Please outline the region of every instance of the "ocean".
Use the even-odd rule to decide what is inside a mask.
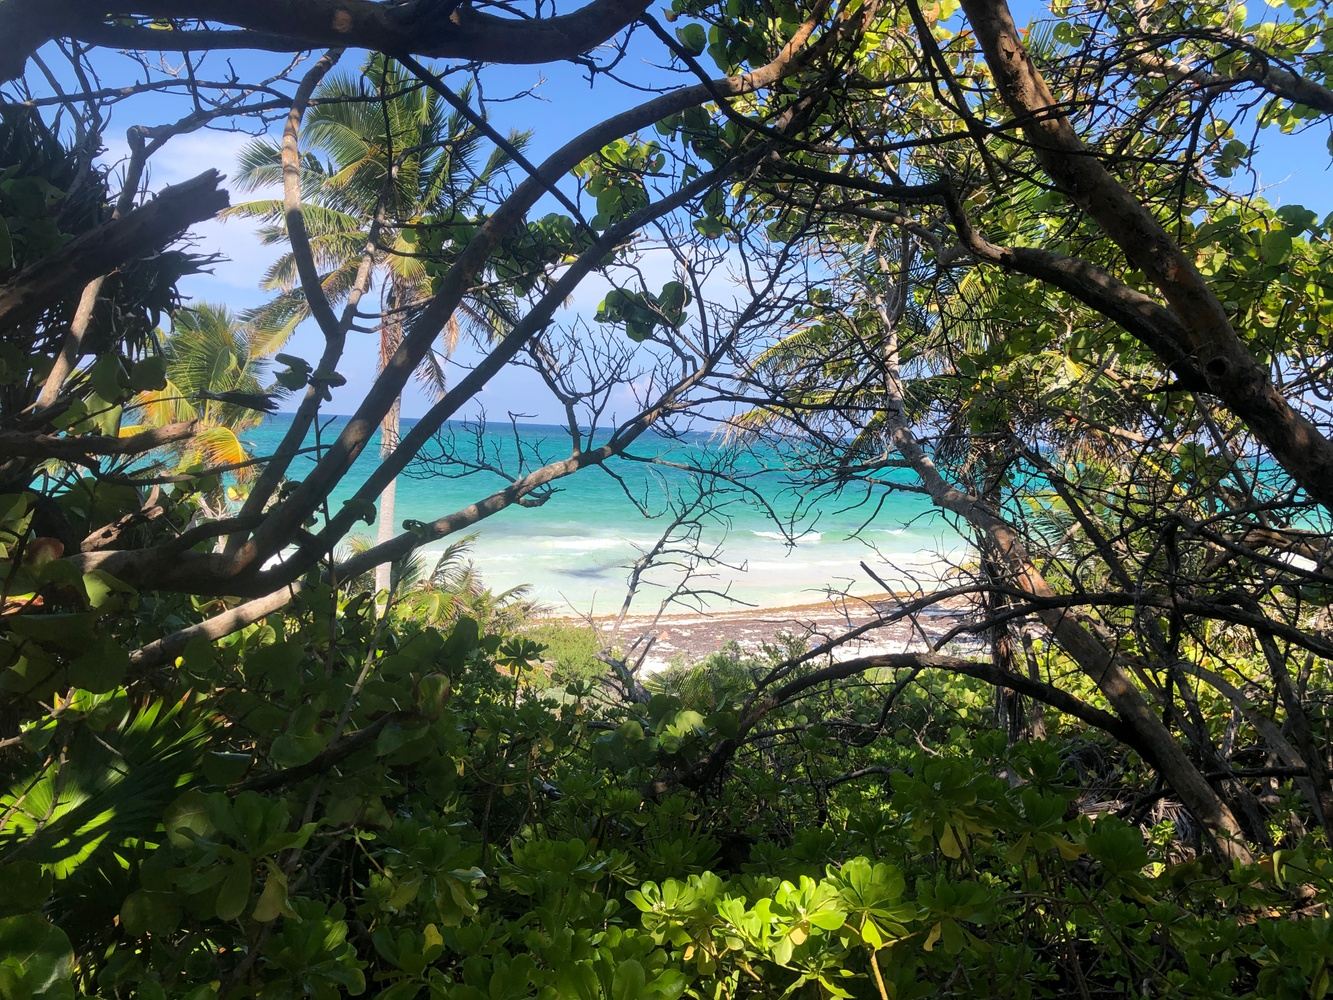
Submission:
[[[861,595],[933,585],[954,565],[966,558],[967,544],[921,494],[885,489],[832,492],[811,488],[791,452],[768,445],[739,447],[709,433],[688,433],[675,438],[649,433],[631,449],[641,460],[612,459],[605,468],[590,467],[555,483],[550,497],[539,506],[512,506],[465,531],[475,537],[469,555],[485,584],[496,592],[527,584],[533,597],[557,614],[609,614],[622,607],[633,562],[662,539],[676,513],[704,496],[707,512],[676,527],[661,564],[644,573],[632,610],[650,613],[679,586],[688,566],[694,596],[675,610],[783,607],[824,600],[833,592]],[[441,440],[398,481],[395,520],[430,521],[464,507],[507,485],[505,478],[486,467],[513,470],[568,456],[570,443],[564,428],[539,424],[489,425],[449,423]],[[290,414],[275,414],[244,435],[253,455],[275,450],[290,424]],[[375,467],[380,445],[374,440],[333,495],[330,509],[336,511]],[[677,466],[725,468],[733,482],[690,474]],[[346,419],[332,416],[322,424],[321,440],[332,441]],[[456,536],[427,546],[421,553],[431,564]],[[299,479],[313,465],[313,455],[294,461],[288,476]],[[890,469],[881,478],[911,482],[910,473]],[[715,559],[701,562],[690,553],[708,552]],[[373,537],[374,526],[362,526],[361,533]],[[415,422],[405,417],[402,434]]]

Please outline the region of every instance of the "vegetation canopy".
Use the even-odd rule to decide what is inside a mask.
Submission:
[[[1323,998],[1333,973],[1330,741],[1333,567],[1333,215],[1264,186],[1271,172],[1323,173],[1333,111],[1333,8],[1318,0],[1057,0],[1011,7],[1005,0],[591,0],[578,7],[441,0],[0,0],[0,696],[0,998],[635,998],[1190,997]],[[653,673],[645,667],[663,613],[725,597],[711,581],[727,555],[704,540],[735,504],[762,506],[791,541],[811,525],[766,506],[753,455],[776,456],[795,492],[861,510],[869,532],[895,492],[914,492],[971,544],[967,557],[838,635],[786,635]],[[470,530],[504,509],[544,505],[571,475],[611,475],[662,533],[627,570],[631,598],[671,571],[656,617],[554,622],[524,589],[495,594],[468,553]],[[502,455],[451,423],[517,368],[563,413],[559,451],[521,443]],[[259,308],[232,309],[192,235],[220,215],[279,249]],[[395,518],[395,483],[402,474],[467,478],[476,500],[425,520]],[[240,161],[165,187],[152,180],[192,136],[242,138]],[[514,84],[513,66],[534,64],[593,89],[579,113]],[[671,472],[669,500],[655,506],[617,475],[627,461]],[[909,625],[923,639],[898,652],[854,653],[852,642]],[[292,412],[277,447],[255,447],[246,434],[280,406]],[[715,432],[690,462],[667,461],[651,442]],[[400,433],[401,398],[414,377],[429,388],[426,414]],[[348,373],[375,368],[349,403]]]

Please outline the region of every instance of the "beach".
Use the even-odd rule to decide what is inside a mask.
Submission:
[[[673,665],[697,663],[733,643],[746,653],[762,653],[766,647],[784,648],[784,642],[802,643],[805,648],[816,648],[857,628],[868,630],[829,651],[828,659],[839,662],[857,657],[933,649],[945,641],[954,650],[978,651],[986,640],[965,629],[976,618],[977,610],[970,597],[948,597],[914,615],[874,626],[875,622],[890,618],[912,597],[881,593],[869,596],[772,608],[753,608],[661,615],[631,614],[620,621],[615,617],[554,617],[548,620],[590,624],[604,641],[626,649],[638,641],[637,651],[646,648],[640,671],[646,676]]]
[[[920,492],[890,488],[902,470],[886,470],[875,490],[853,486],[837,491],[812,491],[802,473],[800,455],[779,445],[752,442],[742,447],[704,431],[664,439],[648,432],[640,443],[645,461],[614,460],[559,481],[536,505],[512,506],[417,551],[418,575],[429,576],[438,559],[459,542],[466,543],[452,556],[495,594],[509,593],[531,604],[535,619],[591,624],[606,648],[634,649],[646,675],[676,663],[696,663],[733,643],[746,653],[764,653],[764,646],[815,648],[854,629],[867,630],[826,654],[833,660],[935,647],[977,615],[968,600],[951,597],[909,618],[894,617],[903,603],[957,583],[972,557],[969,544]],[[429,521],[471,504],[505,483],[497,474],[476,474],[457,462],[424,461],[397,480],[396,516],[403,521]],[[569,445],[564,428],[532,424],[486,428],[453,423],[427,452],[460,454],[467,446],[484,454],[492,467],[517,469],[554,456]],[[330,510],[337,510],[374,468],[378,439],[367,447],[331,497]],[[259,453],[277,447],[291,417],[277,413],[246,434],[248,445]],[[727,478],[707,481],[683,469],[726,468]],[[976,637],[961,631],[949,640],[955,649],[980,647]],[[302,457],[291,473],[300,479],[313,459]],[[331,437],[345,418],[335,417],[323,431]],[[644,554],[656,552],[652,565],[643,565]],[[679,520],[684,507],[698,515]]]
[[[671,535],[655,565],[640,574],[630,609],[637,615],[653,615],[688,574],[688,591],[665,610],[675,620],[687,621],[695,609],[721,613],[730,630],[763,629],[801,614],[773,615],[757,609],[800,609],[854,595],[865,602],[887,592],[929,592],[969,561],[969,545],[920,492],[853,485],[839,491],[812,490],[800,466],[800,454],[761,442],[741,447],[702,431],[668,439],[649,433],[639,441],[638,452],[653,461],[614,460],[558,481],[537,506],[512,506],[451,536],[431,542],[416,555],[426,573],[450,544],[470,539],[461,559],[472,564],[485,585],[497,593],[520,587],[551,616],[603,618],[620,613],[635,563]],[[397,479],[396,519],[427,522],[464,508],[507,484],[498,474],[473,474],[457,463],[425,461]],[[485,429],[453,424],[427,452],[481,450],[495,468],[519,469],[568,451],[568,433],[557,427],[523,424]],[[330,498],[330,511],[336,511],[375,466],[379,443],[374,438]],[[275,414],[246,434],[248,445],[259,454],[277,447],[291,419],[288,414]],[[686,468],[727,468],[727,479],[705,481]],[[697,511],[697,519],[669,530],[684,506]],[[299,480],[313,461],[306,455],[295,462],[290,475]],[[909,480],[902,470],[887,470],[879,481]],[[817,627],[826,627],[837,612],[814,615]],[[325,440],[340,428],[341,416],[324,428]],[[414,424],[405,417],[403,434]],[[683,643],[694,638],[675,632]]]

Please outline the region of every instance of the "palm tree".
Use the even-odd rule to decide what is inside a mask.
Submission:
[[[520,585],[498,593],[486,586],[471,557],[476,534],[462,537],[447,547],[430,569],[422,552],[412,553],[390,564],[389,601],[396,606],[407,610],[412,620],[441,627],[464,617],[475,619],[489,634],[508,634],[547,609],[531,598],[531,587]],[[373,542],[363,536],[351,536],[341,549],[340,560],[367,550]],[[365,590],[372,584],[369,578],[343,581],[350,590]]]
[[[170,332],[161,339],[166,381],[162,389],[139,394],[135,401],[145,425],[161,425],[180,421],[199,420],[200,431],[174,449],[181,467],[213,467],[242,463],[249,458],[241,433],[257,425],[285,390],[265,378],[268,366],[263,340],[250,325],[242,322],[224,305],[201,303],[174,313]],[[232,474],[241,482],[248,478],[251,470],[242,467]]]
[[[451,236],[470,226],[480,211],[482,195],[508,164],[508,155],[498,149],[480,167],[474,162],[483,138],[479,130],[391,59],[372,55],[362,75],[333,75],[318,88],[302,134],[303,213],[324,293],[334,305],[347,298],[374,231],[374,279],[380,290],[379,361],[381,369],[399,346],[405,322],[423,305],[432,284],[425,257],[417,251],[422,233],[443,234],[441,254],[447,264]],[[266,274],[262,285],[278,295],[248,316],[257,328],[268,331],[268,343],[275,351],[309,313],[291,252],[280,257]],[[265,137],[249,145],[241,154],[238,185],[249,190],[276,185],[281,181],[281,146]],[[287,244],[282,201],[261,198],[232,207],[230,214],[261,220],[260,237],[267,244]],[[463,305],[464,318],[489,331],[501,329],[507,311],[497,294],[479,293]],[[429,394],[442,395],[446,382],[440,356],[431,351],[416,374]],[[396,483],[391,481],[381,496],[376,540],[384,541],[393,535]],[[396,400],[381,425],[381,456],[389,454],[398,442],[401,401]],[[453,319],[442,333],[445,356],[457,345],[459,326]],[[376,567],[376,590],[390,587],[390,566]],[[511,133],[509,142],[519,149],[526,143],[527,134]]]

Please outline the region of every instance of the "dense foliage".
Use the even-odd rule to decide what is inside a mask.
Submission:
[[[1333,9],[1325,2],[1051,2],[1024,28],[1002,0],[675,1],[662,24],[644,2],[593,0],[572,13],[426,0],[0,0],[0,722],[0,999],[103,997],[777,998],[1327,996],[1331,972],[1333,469],[1331,219],[1259,187],[1271,158],[1329,126]],[[526,592],[491,593],[455,544],[429,573],[412,554],[510,507],[547,503],[561,478],[619,459],[656,462],[641,440],[721,423],[728,439],[678,476],[661,540],[628,570],[635,588],[656,563],[689,570],[665,605],[708,596],[707,532],[736,496],[762,503],[735,451],[760,438],[800,494],[863,507],[871,526],[887,493],[912,489],[975,544],[961,566],[883,603],[862,634],[945,609],[963,616],[933,648],[846,657],[847,636],[782,636],[758,654],[737,647],[645,677],[652,636],[623,615],[593,629],[540,620]],[[248,314],[180,299],[179,282],[210,264],[189,250],[188,232],[229,205],[217,169],[149,194],[151,158],[204,127],[247,133],[241,176],[260,198],[230,211],[290,250],[263,280],[279,298]],[[500,455],[447,429],[505,367],[523,367],[566,420],[567,453]],[[570,59],[610,103],[579,135],[500,132],[488,116],[507,103],[544,108],[529,91],[495,97],[496,66]],[[395,524],[392,483],[409,467],[489,483],[467,507]],[[365,332],[380,335],[377,372],[336,429],[327,419]],[[278,448],[254,455],[240,436],[288,394],[294,413]],[[414,374],[432,385],[428,412],[399,439],[398,402]],[[143,110],[116,170],[101,155],[123,107]],[[591,275],[611,288],[585,315],[562,311]],[[313,329],[311,357],[272,353],[300,322]],[[368,477],[348,479],[380,427],[380,455]],[[374,544],[353,534],[380,518]]]
[[[445,631],[421,626],[415,613],[376,615],[373,601],[328,590],[307,591],[299,606],[221,644],[195,644],[145,701],[102,683],[72,693],[49,723],[25,731],[17,755],[50,760],[4,793],[4,996],[106,996],[661,997],[1134,995],[1296,997],[1321,995],[1333,956],[1324,921],[1271,922],[1273,908],[1322,907],[1333,890],[1333,871],[1319,842],[1297,843],[1253,870],[1217,868],[1178,846],[1178,822],[1139,802],[1128,811],[1152,824],[1149,837],[1088,798],[1092,788],[1138,784],[1113,746],[1062,726],[1046,742],[1010,744],[990,726],[989,694],[979,682],[951,681],[902,690],[882,738],[872,738],[889,678],[870,677],[855,691],[833,688],[771,720],[796,734],[743,754],[728,782],[693,794],[676,784],[723,733],[733,732],[751,673],[772,663],[725,658],[662,676],[645,706],[609,705],[592,677],[554,684],[536,643],[461,619]]]

